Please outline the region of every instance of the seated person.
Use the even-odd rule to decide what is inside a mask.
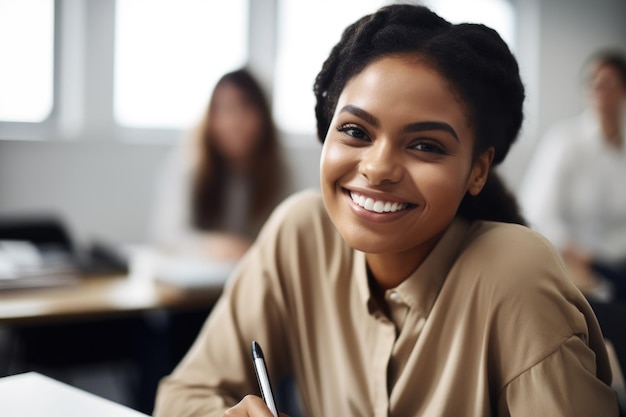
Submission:
[[[229,261],[238,259],[246,252],[266,218],[279,201],[286,196],[287,178],[279,150],[276,131],[272,119],[269,105],[259,84],[247,70],[238,70],[224,75],[216,84],[204,116],[190,140],[183,143],[172,156],[162,175],[152,227],[153,241],[169,254]]]
[[[521,198],[525,214],[531,226],[546,236],[560,251],[577,285],[589,296],[608,300],[613,298],[622,302],[626,300],[626,188],[623,183],[626,178],[626,55],[613,51],[602,51],[591,57],[587,64],[587,107],[581,115],[558,123],[549,130],[539,146],[522,187]]]
[[[156,257],[149,257],[156,278],[191,291],[222,285],[239,260],[248,249],[269,214],[286,195],[290,185],[280,150],[269,104],[258,82],[248,70],[241,69],[223,75],[216,84],[203,117],[191,136],[174,150],[159,179],[156,198],[156,205],[152,220],[152,240],[157,248]],[[167,339],[169,359],[159,358],[169,372],[189,348],[212,306],[208,304],[203,308],[170,312],[165,323],[157,323],[152,330],[156,335]]]

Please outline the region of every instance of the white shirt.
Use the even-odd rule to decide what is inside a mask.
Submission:
[[[193,155],[194,148],[188,143],[183,143],[172,151],[162,168],[156,182],[154,206],[150,221],[150,234],[151,242],[160,247],[187,254],[202,255],[202,246],[203,238],[206,232],[195,227],[192,222],[192,211],[191,204],[192,196],[193,176],[197,164],[195,160],[197,156]],[[251,194],[250,183],[247,178],[243,176],[232,175],[224,179],[226,183],[226,189],[224,206],[228,207],[221,220],[221,231],[243,235],[249,234],[249,225],[248,212]]]
[[[563,248],[567,243],[574,243],[593,254],[596,258],[607,261],[626,259],[626,142],[620,150],[611,146],[602,138],[599,125],[590,112],[585,112],[577,117],[560,122],[548,131],[531,164],[520,194],[520,202],[525,215],[531,226],[543,234],[559,248]]]

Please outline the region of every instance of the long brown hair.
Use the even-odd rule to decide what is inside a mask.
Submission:
[[[249,208],[246,230],[256,230],[276,203],[282,188],[283,177],[281,173],[282,166],[279,156],[276,131],[272,118],[269,104],[258,82],[247,70],[241,69],[223,75],[215,86],[205,113],[196,131],[197,147],[197,163],[193,179],[191,209],[193,227],[203,230],[218,229],[225,210],[224,203],[226,191],[225,181],[229,175],[229,162],[218,150],[215,145],[215,133],[211,122],[215,105],[215,91],[224,84],[233,85],[244,93],[261,116],[261,128],[253,159],[248,174],[250,180],[252,193]]]

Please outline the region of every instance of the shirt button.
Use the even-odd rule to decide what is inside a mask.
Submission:
[[[396,291],[391,291],[389,294],[389,299],[394,302],[399,300],[400,296],[399,295]]]

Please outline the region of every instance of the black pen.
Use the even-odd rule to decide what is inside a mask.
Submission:
[[[279,417],[268,374],[264,358],[263,352],[259,344],[255,340],[252,343],[252,354],[254,367],[262,397],[268,407],[272,413],[274,417]]]

